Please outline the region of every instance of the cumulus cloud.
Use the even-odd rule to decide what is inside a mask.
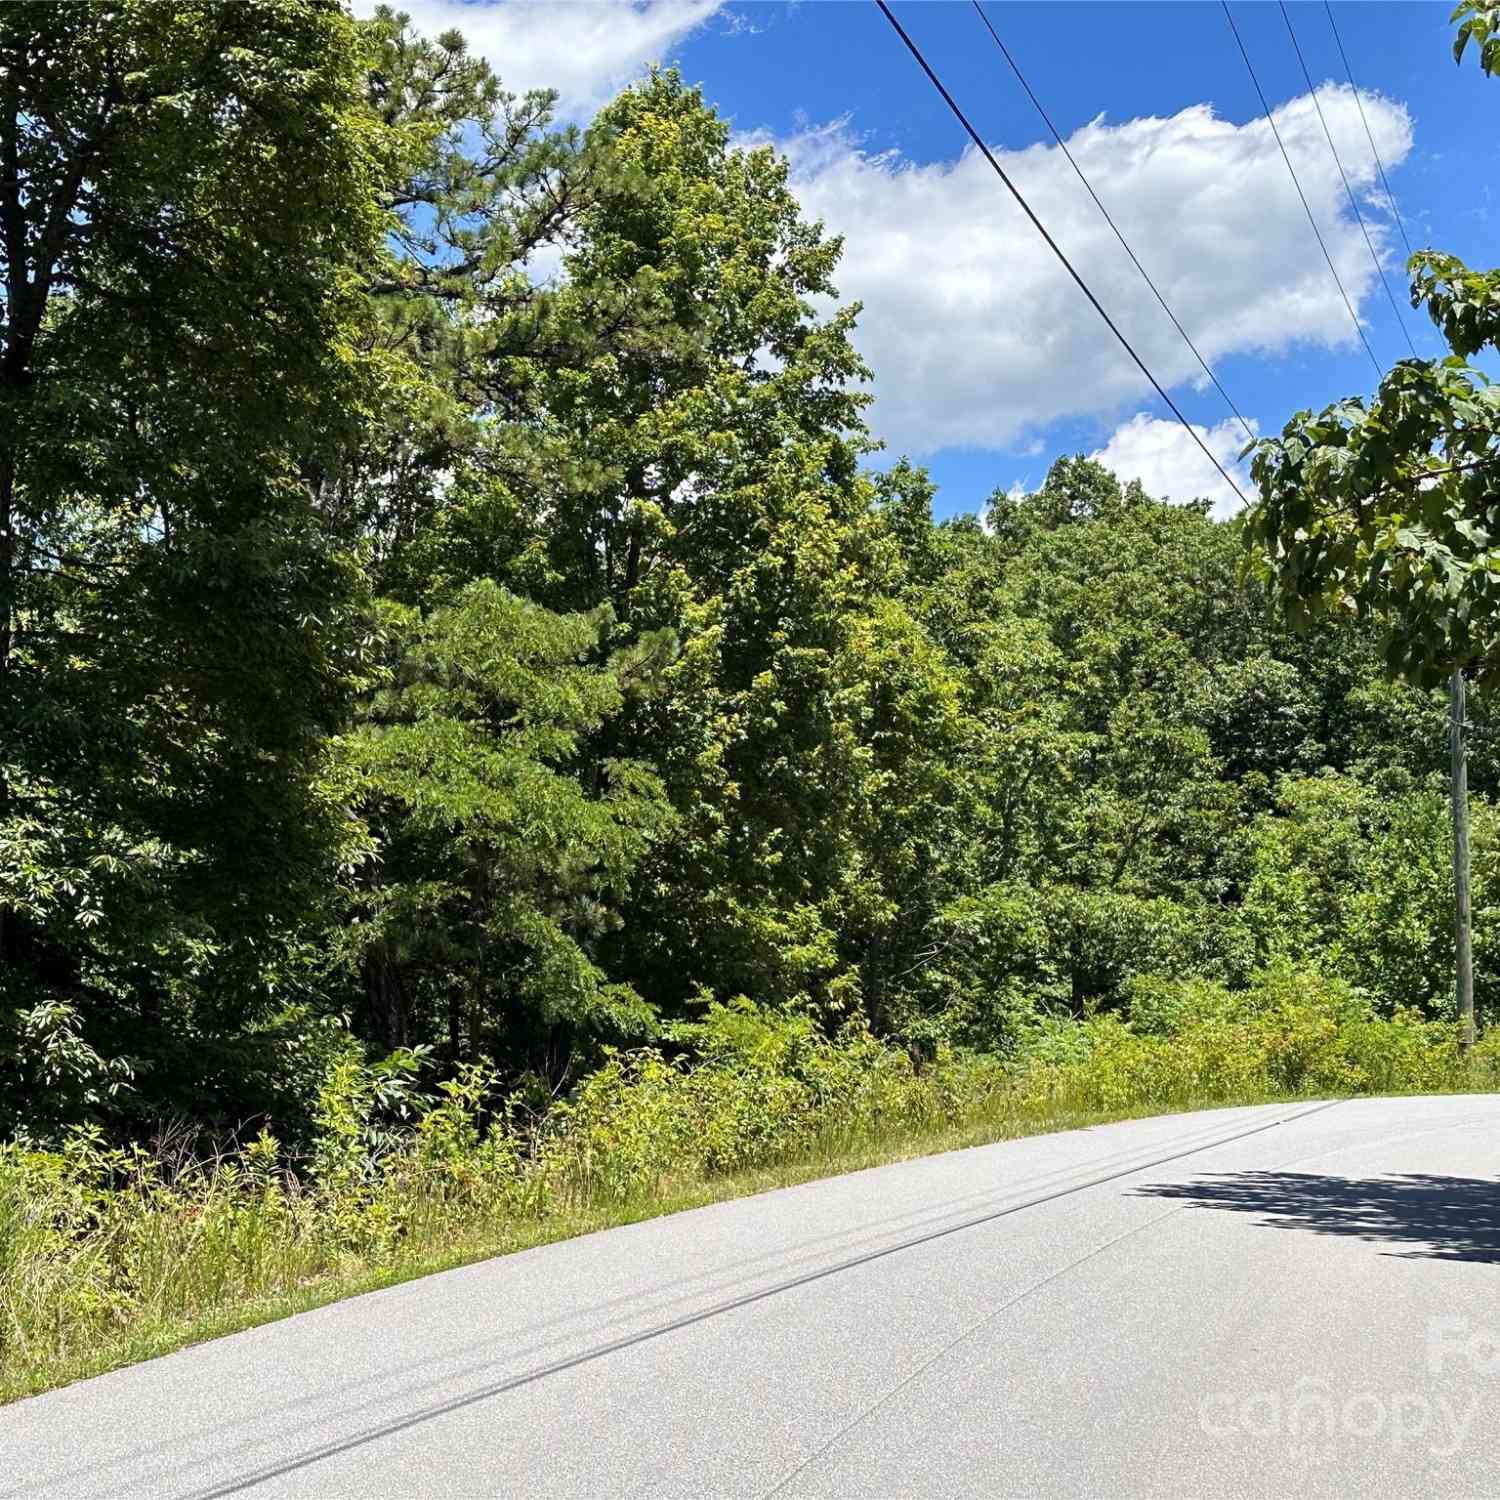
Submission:
[[[647,63],[658,60],[722,8],[726,0],[608,0],[604,3],[534,3],[530,0],[391,0],[397,9],[409,14],[418,30],[431,37],[454,28],[464,33],[473,50],[490,62],[506,88],[518,94],[535,87],[559,90],[561,112],[572,119],[586,116],[636,76]],[[358,0],[355,14],[368,15],[374,10],[374,0]]]
[[[1015,446],[1058,418],[1116,413],[1140,402],[1150,389],[976,150],[952,160],[916,165],[895,152],[871,153],[842,121],[782,141],[803,206],[846,239],[839,289],[864,303],[858,342],[875,373],[874,427],[895,449],[919,454],[954,445]],[[1347,347],[1356,337],[1265,119],[1235,125],[1203,103],[1168,117],[1091,122],[1070,137],[1069,147],[1177,314],[1210,362],[1234,353],[1277,353],[1297,344]],[[1152,370],[1169,386],[1203,380],[1202,374],[1056,146],[1039,145],[996,155]],[[1376,274],[1346,198],[1309,94],[1278,108],[1277,123],[1335,263],[1356,306],[1377,292]],[[1317,92],[1382,255],[1390,236],[1371,196],[1375,171],[1351,87],[1324,84]],[[1387,166],[1401,164],[1412,147],[1412,121],[1402,104],[1367,91],[1361,99]]]
[[[1182,502],[1203,497],[1212,500],[1215,515],[1228,516],[1241,509],[1241,501],[1180,423],[1139,412],[1115,430],[1104,447],[1088,455],[1114,472],[1123,483],[1138,478],[1146,492],[1156,498]],[[1247,440],[1237,421],[1229,419],[1213,427],[1194,426],[1195,431],[1247,498],[1255,498],[1248,467],[1236,461]]]

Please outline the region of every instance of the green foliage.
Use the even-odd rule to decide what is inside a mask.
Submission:
[[[1454,62],[1461,62],[1469,43],[1474,42],[1480,66],[1486,75],[1493,76],[1500,71],[1500,7],[1491,0],[1461,0],[1450,17],[1450,22],[1460,22],[1453,45]]]
[[[638,761],[584,754],[584,738],[619,710],[642,665],[640,657],[601,668],[583,663],[609,625],[609,612],[561,617],[482,581],[424,619],[411,609],[391,605],[385,623],[392,656],[388,682],[371,694],[357,726],[340,740],[343,790],[363,809],[376,841],[353,879],[354,918],[343,947],[368,972],[399,970],[389,989],[392,1011],[371,1018],[395,1042],[445,1026],[452,1062],[511,1046],[516,1028],[562,1026],[636,1036],[650,1027],[651,1010],[627,987],[609,982],[589,955],[599,935],[620,920],[608,903],[621,895],[633,864],[668,823],[656,776]]]
[[[1495,650],[1494,632],[1500,577],[1492,555],[1489,509],[1497,471],[1491,449],[1500,403],[1500,391],[1456,355],[1442,361],[1403,361],[1385,376],[1372,403],[1352,399],[1329,407],[1316,417],[1305,411],[1294,415],[1279,438],[1261,440],[1252,467],[1261,495],[1246,528],[1247,542],[1258,548],[1263,574],[1293,624],[1301,629],[1328,615],[1370,618],[1383,626],[1387,670],[1424,686],[1436,685],[1457,665],[1487,671]]]
[[[1486,676],[1500,654],[1500,560],[1496,554],[1494,501],[1500,458],[1494,444],[1500,410],[1500,391],[1468,360],[1500,340],[1500,271],[1474,272],[1451,254],[1426,249],[1411,257],[1411,305],[1425,308],[1453,351],[1445,360],[1402,360],[1382,379],[1373,401],[1351,398],[1293,416],[1279,436],[1257,442],[1252,471],[1261,492],[1244,533],[1262,576],[1294,627],[1309,628],[1317,618],[1349,615],[1377,621],[1383,629],[1385,663],[1390,673],[1430,687],[1462,667]],[[1456,62],[1473,40],[1485,73],[1494,74],[1500,55],[1495,6],[1489,0],[1466,0],[1454,10]]]
[[[1428,249],[1413,256],[1411,298],[1413,307],[1424,306],[1457,356],[1466,358],[1495,343],[1500,331],[1500,269],[1483,272],[1471,270],[1455,256]]]
[[[1234,991],[1209,981],[1137,980],[1128,1013],[1103,1015],[1046,1037],[1021,1084],[1052,1098],[1065,1097],[1084,1108],[1118,1110],[1145,1103],[1157,1108],[1187,1107],[1205,1100],[1298,1095],[1318,1096],[1440,1090],[1459,1078],[1492,1079],[1497,1059],[1493,1035],[1487,1038],[1469,1074],[1459,1058],[1454,1028],[1426,1020],[1415,1010],[1399,1009],[1391,1017],[1378,1016],[1368,997],[1348,984],[1282,965],[1257,975],[1249,987]]]
[[[561,296],[570,308],[634,298],[657,319],[649,337],[549,381],[549,430],[574,458],[576,480],[540,512],[535,552],[545,551],[549,581],[542,596],[573,608],[614,604],[622,640],[669,627],[682,644],[656,695],[633,705],[618,729],[621,748],[655,760],[680,820],[678,834],[645,861],[611,959],[638,989],[673,1004],[702,984],[775,1003],[796,998],[837,1016],[857,1002],[841,934],[881,917],[885,900],[863,836],[880,800],[882,773],[870,742],[881,713],[870,655],[902,622],[876,602],[881,566],[867,520],[870,496],[856,463],[867,442],[858,424],[861,367],[849,341],[852,308],[821,320],[809,299],[828,294],[839,247],[802,219],[782,162],[771,151],[730,149],[727,126],[672,74],[660,74],[621,95],[590,128],[590,148],[608,163],[604,189],[581,217]]]
[[[179,1038],[219,1039],[295,1000],[286,967],[303,934],[325,922],[348,823],[319,787],[327,734],[346,712],[362,649],[362,580],[352,555],[320,532],[303,470],[355,428],[369,388],[358,343],[367,317],[354,272],[379,242],[379,152],[358,99],[360,50],[352,23],[335,7],[308,0],[250,0],[242,5],[7,6],[0,15],[0,219],[0,777],[0,954],[6,1007],[69,1006],[85,1045],[107,1060],[133,1056],[144,1079]],[[202,1091],[194,1106],[204,1115],[233,1112],[238,1101]],[[98,1106],[76,1090],[77,1113]]]
[[[126,1057],[103,1058],[80,1033],[78,1011],[64,1002],[51,1000],[0,1017],[0,1052],[7,1060],[6,1076],[0,1077],[0,1133],[7,1137],[22,1132],[43,1137],[74,1120],[88,1117],[131,1086],[134,1068]]]

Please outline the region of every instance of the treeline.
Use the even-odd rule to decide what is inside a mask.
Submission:
[[[922,1061],[946,1045],[1005,1055],[1067,1016],[1121,1010],[1173,979],[1242,989],[1287,961],[1365,990],[1378,1011],[1453,1012],[1443,701],[1389,680],[1371,638],[1353,623],[1294,637],[1245,575],[1239,525],[1148,496],[1083,458],[1059,461],[1035,495],[995,494],[983,515],[937,523],[921,469],[876,466],[851,307],[836,300],[837,241],[803,218],[775,152],[732,148],[726,123],[672,72],[627,89],[583,131],[556,127],[548,95],[510,96],[456,34],[425,40],[389,10],[361,23],[316,0],[125,4],[10,4],[0,16],[4,340],[0,390],[0,1130],[47,1139],[86,1119],[139,1137],[171,1119],[218,1130],[269,1119],[284,1142],[305,1137],[332,1065],[412,1048],[441,1073],[482,1062],[538,1101],[571,1088],[617,1046],[691,1047],[706,1014],[729,1026],[743,1003],[827,1035],[865,1028]],[[1477,991],[1482,1016],[1500,1003],[1493,741],[1478,740],[1473,761]]]

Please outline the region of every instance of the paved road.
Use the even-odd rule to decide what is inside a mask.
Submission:
[[[1079,1496],[1500,1496],[1500,1095],[1225,1110],[1094,1128],[900,1164],[594,1235],[382,1291],[0,1409],[0,1496],[257,1496]]]

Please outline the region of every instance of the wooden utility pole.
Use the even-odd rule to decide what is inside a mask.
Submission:
[[[1469,827],[1465,740],[1466,721],[1465,686],[1461,669],[1455,669],[1450,678],[1450,726],[1454,885],[1455,889],[1456,983],[1460,1049],[1466,1054],[1475,1042],[1470,889]]]

